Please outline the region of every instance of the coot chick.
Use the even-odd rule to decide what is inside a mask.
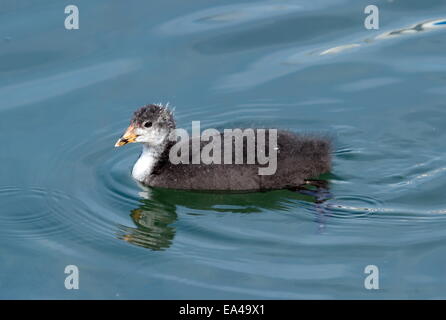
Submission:
[[[236,146],[236,138],[230,140],[230,145],[224,144],[226,133],[215,133],[206,142],[199,138],[195,150],[193,144],[197,142],[197,137],[178,142],[171,137],[177,127],[172,113],[166,106],[152,104],[143,107],[135,111],[129,126],[123,136],[116,142],[115,148],[129,143],[140,142],[143,146],[141,155],[133,167],[132,174],[133,178],[146,186],[176,189],[218,191],[261,191],[277,189],[298,189],[307,184],[312,184],[313,179],[324,173],[329,172],[331,167],[331,151],[330,141],[325,138],[306,135],[299,135],[285,130],[277,130],[275,135],[271,129],[253,129],[254,136],[260,137],[259,133],[264,132],[263,145],[259,143],[250,148],[247,137],[242,138],[242,146]],[[205,148],[209,149],[210,142],[215,142],[214,149],[210,154],[220,160],[212,163],[194,163],[193,158],[195,154],[203,152]],[[259,174],[263,167],[267,172],[264,156],[275,154],[275,167],[267,173]],[[228,146],[235,151],[240,151],[242,155],[242,163],[235,161],[237,154],[224,158]],[[184,156],[181,162],[171,160],[173,154],[177,156]],[[192,152],[182,153],[181,146],[187,146]],[[246,160],[250,158],[251,162]]]

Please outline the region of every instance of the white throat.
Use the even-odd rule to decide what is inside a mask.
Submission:
[[[145,181],[151,174],[165,147],[151,147],[147,144],[143,144],[143,149],[141,154],[139,158],[133,167],[132,174],[133,178],[141,182]]]

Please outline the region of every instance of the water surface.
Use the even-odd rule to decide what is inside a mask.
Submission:
[[[0,157],[0,238],[2,244],[0,270],[0,298],[124,299],[203,298],[305,299],[320,298],[446,298],[446,207],[444,192],[446,185],[446,61],[446,5],[443,1],[379,1],[380,30],[366,30],[363,23],[367,1],[340,0],[224,1],[171,1],[167,2],[73,1],[80,9],[80,30],[64,29],[64,2],[52,1],[3,0],[0,6],[0,123],[2,141]],[[141,146],[133,145],[118,149],[112,148],[135,108],[154,101],[174,105],[178,126],[189,129],[193,120],[201,121],[202,128],[220,128],[265,126],[301,132],[320,132],[335,137],[329,199],[321,203],[314,195],[283,191],[247,194],[209,194],[157,189],[142,191],[129,174]],[[380,290],[364,289],[364,267],[375,264],[380,270]],[[64,268],[73,264],[80,270],[80,290],[66,290]]]

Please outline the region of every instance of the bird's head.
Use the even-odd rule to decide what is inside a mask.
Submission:
[[[172,112],[166,106],[150,104],[135,111],[129,126],[120,139],[116,142],[115,147],[119,147],[129,143],[133,143],[138,142],[146,144],[150,146],[155,147],[163,143],[168,136],[175,128],[175,123]]]

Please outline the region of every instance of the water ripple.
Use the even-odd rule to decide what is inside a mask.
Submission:
[[[81,88],[87,87],[96,83],[107,80],[122,74],[130,72],[136,69],[138,65],[136,61],[125,59],[118,60],[101,63],[71,71],[66,71],[43,78],[41,77],[37,79],[10,85],[0,87],[0,94],[7,103],[1,106],[2,109],[8,109],[32,103],[35,103],[55,96],[59,96]]]
[[[355,41],[351,44],[336,45],[332,47],[321,49],[321,44],[306,46],[301,46],[294,48],[280,50],[262,57],[251,63],[245,71],[238,71],[219,80],[215,87],[216,90],[231,91],[235,91],[244,90],[284,76],[314,65],[328,63],[328,59],[346,51],[350,52],[356,50],[369,46],[384,39],[399,39],[399,36],[415,33],[416,34],[429,31],[445,29],[444,18],[432,20],[421,22],[406,28],[390,31],[382,34],[372,39],[363,39]],[[392,84],[397,80],[391,79]],[[382,80],[378,79],[376,81],[382,82]],[[436,63],[435,68],[438,68]]]
[[[166,22],[155,29],[162,34],[182,35],[190,33],[203,32],[209,30],[233,26],[243,23],[251,22],[264,19],[270,19],[278,16],[289,15],[295,12],[315,10],[322,6],[326,7],[328,4],[323,1],[316,0],[306,3],[300,2],[297,4],[289,1],[285,2],[277,3],[273,1],[268,1],[257,3],[244,3],[210,8],[179,17]],[[330,6],[341,4],[344,0],[330,1]]]

